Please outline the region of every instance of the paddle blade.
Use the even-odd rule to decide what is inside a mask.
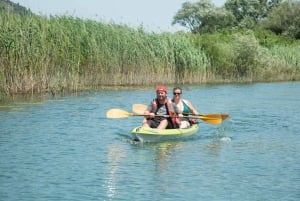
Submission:
[[[127,112],[127,111],[119,109],[111,109],[107,111],[106,116],[108,118],[124,118],[129,117],[134,115],[132,114]]]
[[[132,111],[137,114],[144,114],[144,112],[147,108],[147,106],[143,104],[133,104],[132,107]]]
[[[222,121],[226,119],[229,115],[225,114],[206,114],[204,115],[200,115],[198,116],[199,118],[207,123],[217,125],[222,123]]]
[[[198,116],[198,118],[207,123],[217,125],[222,123],[222,119],[220,118],[214,118],[208,117]]]
[[[226,114],[206,114],[202,115],[199,115],[202,117],[216,119],[220,119],[224,120],[230,115]]]
[[[224,120],[228,117],[230,116],[227,114],[220,114],[222,119],[223,120]]]

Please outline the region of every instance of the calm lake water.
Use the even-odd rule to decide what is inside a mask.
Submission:
[[[209,113],[226,113],[231,116],[219,126],[211,125],[200,120],[200,129],[191,139],[154,143],[134,143],[131,139],[130,129],[141,124],[142,117],[132,117],[121,119],[106,119],[105,112],[112,108],[119,108],[131,112],[131,105],[135,103],[148,104],[155,95],[154,89],[111,90],[89,91],[75,96],[53,97],[44,97],[41,101],[33,100],[24,102],[18,101],[0,108],[0,200],[9,201],[55,200],[59,201],[66,200],[171,200],[246,201],[285,200],[295,201],[300,199],[300,82],[291,82],[287,83],[269,83],[230,85],[217,85],[183,86],[184,94],[202,114]]]

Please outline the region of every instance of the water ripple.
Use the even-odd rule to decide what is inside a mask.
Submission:
[[[127,90],[119,91],[103,90],[87,92],[81,95],[60,97],[34,103],[18,102],[0,108],[0,194],[1,200],[115,200],[239,200],[298,200],[300,196],[300,168],[299,153],[300,141],[299,137],[300,107],[300,82],[295,83],[278,83],[235,85],[184,86],[184,95],[203,113],[226,113],[231,115],[220,126],[213,126],[201,121],[199,133],[187,139],[153,143],[137,143],[132,140],[130,130],[141,123],[142,117],[132,117],[121,119],[107,119],[105,114],[108,109],[120,108],[130,112],[132,103],[147,103],[156,94],[148,90]]]

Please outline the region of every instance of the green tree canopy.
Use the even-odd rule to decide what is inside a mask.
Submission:
[[[211,32],[221,28],[228,27],[232,26],[235,23],[234,16],[223,8],[218,8],[213,5],[210,0],[201,0],[195,3],[187,2],[183,3],[181,8],[176,14],[173,18],[172,24],[179,24],[187,28],[194,33],[202,33]]]
[[[268,29],[277,34],[287,35],[295,38],[300,39],[300,1],[285,1],[277,7],[271,11],[271,12],[267,18],[261,24],[263,28]]]
[[[273,8],[279,5],[282,0],[227,0],[225,4],[225,6],[226,10],[231,12],[235,17],[236,21],[236,26],[243,28],[253,28],[263,19],[264,19]]]
[[[2,10],[9,11],[23,15],[30,14],[32,14],[32,12],[28,9],[18,4],[12,2],[8,0],[0,0],[0,11]]]

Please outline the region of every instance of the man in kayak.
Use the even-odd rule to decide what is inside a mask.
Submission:
[[[182,112],[183,116],[183,118],[181,118],[181,121],[180,128],[186,128],[190,127],[191,122],[193,124],[198,123],[198,120],[196,119],[187,118],[187,117],[189,114],[194,115],[198,115],[198,112],[193,106],[189,100],[185,99],[182,98],[182,89],[179,87],[175,87],[173,90],[173,97],[172,102],[174,102],[179,110]]]
[[[156,89],[156,95],[157,97],[149,104],[147,108],[144,112],[145,117],[143,121],[143,125],[144,127],[148,127],[162,129],[179,128],[180,124],[180,119],[177,117],[183,117],[182,113],[172,101],[167,96],[167,88],[164,86],[158,86]]]

